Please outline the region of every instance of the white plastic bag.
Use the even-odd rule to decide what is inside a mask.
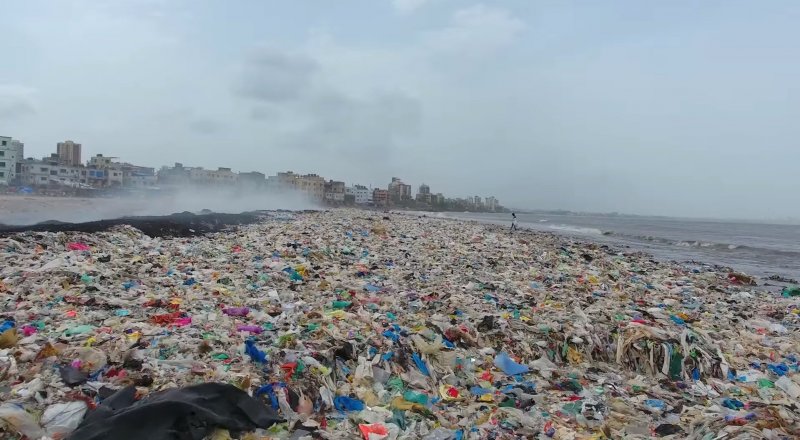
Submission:
[[[88,408],[85,402],[79,401],[74,401],[66,403],[54,404],[45,409],[41,419],[42,426],[46,429],[47,435],[54,438],[63,437],[75,430],[81,422]]]
[[[20,406],[12,403],[5,403],[0,406],[0,418],[14,429],[32,440],[39,439],[45,435],[44,431],[36,421],[33,416]]]

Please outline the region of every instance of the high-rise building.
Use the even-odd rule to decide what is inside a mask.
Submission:
[[[411,199],[411,186],[403,183],[402,179],[393,176],[391,182],[388,186],[389,197],[396,202],[403,201]]]
[[[360,205],[367,204],[372,202],[372,191],[365,186],[356,184],[352,187],[347,188],[346,192],[354,196],[354,202]]]
[[[17,182],[20,179],[22,171],[22,163],[25,159],[24,150],[24,145],[21,141],[12,139],[11,146],[15,150],[16,154],[16,159],[17,161],[15,169],[16,176]]]
[[[18,164],[22,162],[24,153],[24,143],[9,137],[0,136],[0,184],[6,185],[15,183],[17,179],[17,175],[20,170]]]
[[[24,143],[18,140],[12,139],[11,144],[11,145],[15,150],[17,154],[17,159],[20,161],[24,159]]]
[[[57,154],[62,165],[76,166],[81,165],[81,144],[69,140],[66,141],[57,143]]]
[[[499,206],[499,202],[497,198],[493,196],[491,196],[486,198],[486,209],[490,211],[495,211],[497,210]]]
[[[426,203],[430,204],[432,200],[432,197],[429,186],[424,183],[420,185],[416,198],[417,202]]]

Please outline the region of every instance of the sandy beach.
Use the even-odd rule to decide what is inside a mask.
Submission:
[[[2,239],[0,299],[5,330],[0,341],[0,400],[16,405],[0,411],[7,424],[0,436],[72,435],[75,440],[98,425],[114,433],[114,419],[80,423],[110,392],[134,384],[140,396],[208,381],[234,385],[285,421],[268,428],[253,422],[251,438],[359,438],[464,439],[493,438],[796,438],[800,433],[798,367],[800,298],[762,290],[745,274],[718,272],[711,267],[660,262],[643,253],[623,253],[611,247],[540,232],[509,233],[506,227],[446,219],[339,209],[275,218],[229,231],[190,238],[150,238],[126,226],[95,234],[63,233],[20,234]],[[68,403],[76,411],[58,424],[41,417],[42,412],[61,410]],[[137,428],[140,439],[155,434],[145,425]],[[227,438],[226,426],[217,424],[217,438]]]

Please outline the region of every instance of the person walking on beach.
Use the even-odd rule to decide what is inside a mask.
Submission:
[[[517,223],[517,218],[515,213],[513,211],[512,214],[512,218],[511,227],[511,231],[518,230]]]

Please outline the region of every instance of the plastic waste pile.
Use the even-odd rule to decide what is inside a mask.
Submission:
[[[125,225],[100,233],[20,233],[0,240],[0,438],[136,438],[137,419],[157,416],[145,438],[160,438],[158,430],[183,425],[205,427],[186,438],[226,439],[243,433],[247,439],[468,439],[537,438],[541,439],[666,438],[694,439],[797,438],[800,434],[800,292],[792,287],[774,294],[757,287],[748,276],[702,266],[654,261],[647,256],[549,234],[508,232],[495,226],[438,219],[345,210],[302,214],[194,238],[151,238]],[[197,399],[208,401],[202,424],[187,421]],[[149,405],[167,400],[172,411],[153,411]]]

